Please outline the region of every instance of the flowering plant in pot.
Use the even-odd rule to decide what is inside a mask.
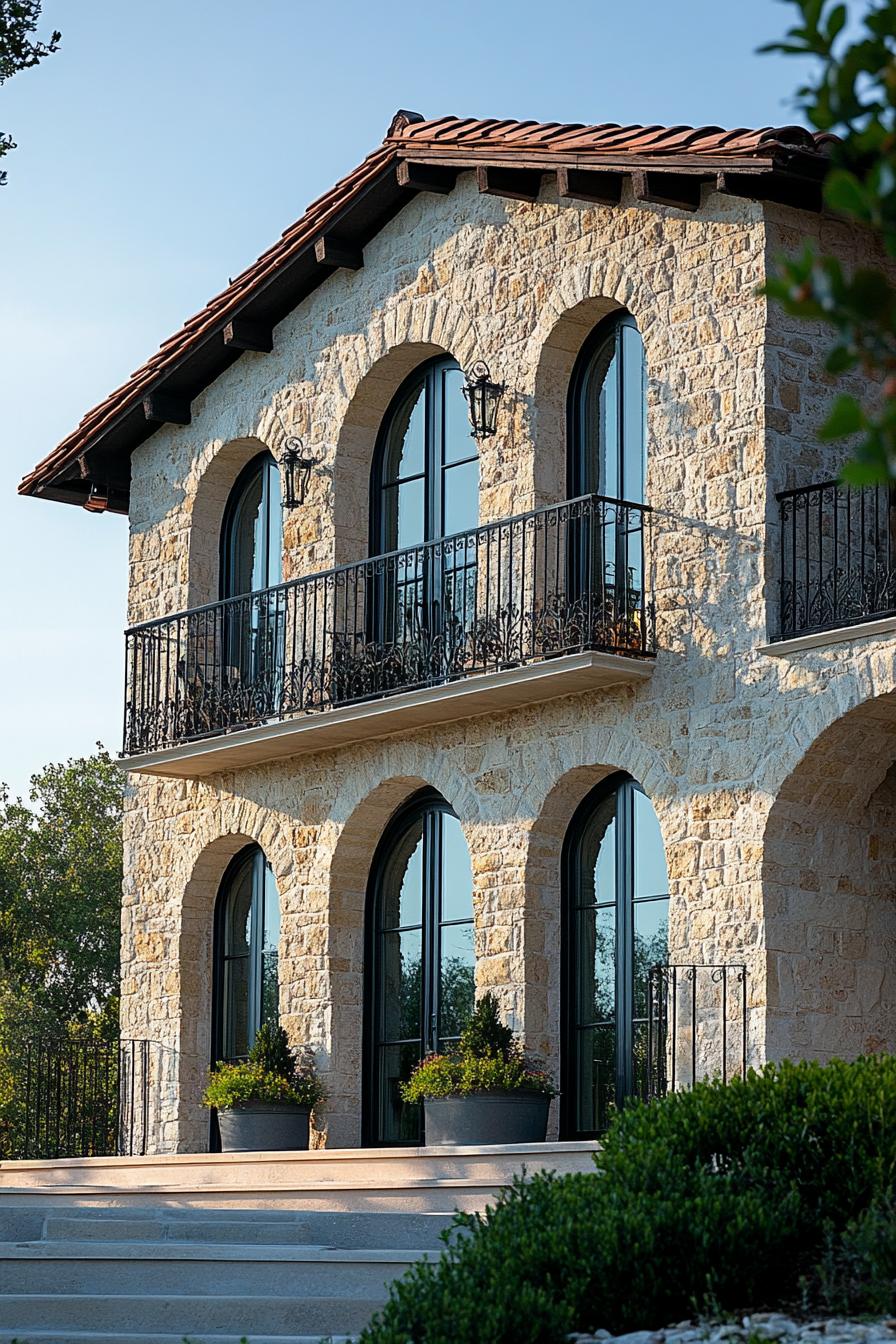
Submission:
[[[480,999],[455,1049],[447,1054],[433,1054],[422,1060],[401,1091],[406,1103],[423,1103],[425,1137],[427,1145],[543,1142],[545,1138],[549,1107],[556,1090],[548,1074],[529,1063],[511,1029],[501,1022],[497,1001],[490,992]]]
[[[292,1050],[282,1027],[273,1028],[265,1023],[258,1031],[247,1060],[235,1063],[219,1062],[211,1071],[202,1104],[217,1110],[223,1152],[308,1149],[309,1145],[311,1110],[324,1099],[324,1090],[310,1049]]]

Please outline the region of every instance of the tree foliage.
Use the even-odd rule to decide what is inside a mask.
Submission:
[[[31,779],[30,806],[0,790],[0,1035],[57,1034],[89,1019],[114,1014],[119,975],[119,934],[121,901],[123,776],[109,755],[101,750],[94,756],[49,766]]]
[[[46,43],[34,37],[41,16],[42,0],[0,0],[0,86],[18,72],[36,65],[46,56],[55,52],[61,40],[61,33],[55,30]],[[0,131],[0,159],[17,147],[8,133]],[[6,183],[6,172],[0,172],[0,186]]]
[[[813,59],[813,75],[797,92],[798,106],[815,129],[841,137],[831,143],[832,165],[823,189],[827,206],[879,237],[888,256],[896,259],[896,0],[865,0],[860,19],[841,0],[785,0],[796,8],[799,17],[783,39],[762,49]],[[896,286],[884,266],[858,267],[847,273],[836,258],[807,245],[800,256],[783,260],[765,292],[779,300],[790,314],[827,324],[833,335],[825,366],[832,376],[857,368],[871,380],[869,394],[861,397],[839,395],[819,435],[828,442],[858,436],[854,456],[844,469],[844,478],[854,486],[896,479]]]

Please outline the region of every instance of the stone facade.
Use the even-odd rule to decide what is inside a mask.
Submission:
[[[282,902],[281,1017],[293,1037],[317,1047],[327,1078],[326,1142],[336,1146],[360,1143],[360,1077],[365,895],[373,851],[392,812],[421,785],[436,787],[459,815],[473,859],[478,986],[494,988],[530,1047],[558,1066],[560,850],[576,804],[611,770],[626,769],[643,785],[660,819],[670,875],[672,952],[678,960],[748,964],[750,1058],[877,1049],[894,1045],[894,962],[896,697],[891,639],[867,637],[779,658],[762,651],[776,622],[776,489],[831,474],[811,432],[832,389],[815,374],[813,342],[756,294],[771,254],[818,223],[795,212],[707,193],[696,214],[624,200],[618,208],[558,201],[547,188],[535,204],[480,195],[468,173],[449,196],[420,195],[365,248],[363,270],[337,272],[276,329],[273,354],[246,354],[196,400],[190,427],[163,427],[133,454],[129,615],[135,623],[217,598],[219,529],[227,494],[240,469],[264,444],[278,452],[286,426],[320,461],[305,506],[286,514],[285,579],[366,555],[369,475],[377,429],[405,374],[434,353],[450,353],[465,367],[484,357],[506,389],[498,435],[481,444],[481,522],[565,498],[566,392],[577,351],[602,315],[622,306],[638,321],[648,364],[649,501],[653,508],[652,573],[659,651],[652,680],[190,781],[131,774],[127,811],[122,1003],[123,1034],[160,1040],[178,1052],[179,1094],[159,1135],[163,1150],[202,1149],[208,1132],[198,1097],[210,1054],[212,925],[216,894],[230,856],[254,840],[270,859]],[[824,228],[847,258],[854,240]]]

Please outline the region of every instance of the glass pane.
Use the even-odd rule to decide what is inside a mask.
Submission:
[[[605,372],[600,390],[598,415],[600,427],[600,469],[599,492],[607,496],[617,498],[621,495],[621,482],[619,474],[620,445],[619,440],[619,362],[616,342],[618,337],[614,332],[613,341],[613,353]]]
[[[381,1008],[380,1017],[382,1041],[396,1041],[422,1037],[421,1006],[422,972],[422,933],[419,929],[381,934]]]
[[[222,1048],[223,1058],[230,1060],[245,1057],[250,1049],[249,1032],[249,974],[250,964],[248,956],[226,960],[223,969],[223,1015]]]
[[[447,536],[476,528],[478,524],[479,486],[479,459],[445,469],[443,476],[443,535]]]
[[[467,403],[462,392],[465,381],[463,372],[455,367],[444,371],[443,376],[444,420],[444,436],[442,461],[447,464],[477,455],[476,439],[472,436]]]
[[[271,460],[267,465],[266,525],[267,532],[264,561],[259,574],[259,589],[279,585],[283,578],[283,513],[280,468]]]
[[[599,1022],[613,1022],[615,1015],[616,909],[611,906],[579,910],[576,923],[577,993],[576,1015],[577,1023],[581,1025]]]
[[[389,431],[389,439],[385,457],[383,476],[383,482],[398,481],[423,472],[425,457],[425,428],[426,408],[425,385],[422,379],[420,384],[413,389],[396,412]]]
[[[633,791],[634,817],[634,897],[668,895],[668,880],[663,841],[658,819],[651,803],[644,793],[637,789]]]
[[[463,1029],[474,1007],[475,985],[474,929],[472,924],[443,926],[441,933],[441,957],[439,999],[440,1009],[439,1038],[442,1043],[448,1038],[458,1036]]]
[[[440,815],[441,829],[441,859],[442,863],[441,904],[440,918],[444,921],[473,919],[472,873],[470,857],[460,821],[454,816],[443,811]]]
[[[420,925],[422,921],[423,881],[423,818],[418,818],[409,827],[393,847],[383,875],[380,915],[380,926],[385,929]]]
[[[644,499],[646,455],[646,377],[643,344],[640,334],[633,325],[627,324],[621,328],[623,371],[623,483],[622,496],[634,502],[640,502]]]
[[[259,1021],[275,1027],[279,1022],[279,945],[281,925],[279,895],[270,865],[264,861],[262,878],[263,886],[263,945],[261,950],[262,972],[261,1003]]]
[[[583,1132],[603,1131],[606,1127],[615,1104],[615,1030],[611,1025],[584,1029],[578,1033],[576,1069],[577,1075],[577,1129]]]
[[[616,903],[616,794],[611,794],[599,803],[584,829],[580,848],[579,901],[582,905]]]
[[[234,596],[256,590],[265,585],[258,582],[257,556],[261,518],[261,508],[263,489],[262,469],[260,469],[243,488],[241,497],[234,507],[230,515],[229,533],[225,540],[226,563],[225,596]]]
[[[225,956],[236,956],[249,955],[252,935],[252,906],[254,863],[254,858],[249,858],[242,864],[234,875],[226,898],[225,917]]]
[[[647,1012],[647,984],[650,967],[657,965],[665,965],[668,961],[668,898],[636,901],[634,905],[634,1012],[636,1017],[644,1017]]]
[[[420,1048],[416,1045],[382,1047],[379,1054],[379,1139],[387,1144],[419,1143],[421,1135],[421,1109],[418,1105],[408,1106],[400,1097],[400,1083],[407,1081],[420,1058]]]
[[[422,477],[395,487],[387,492],[387,502],[397,511],[394,521],[394,542],[388,542],[386,549],[402,549],[422,543],[425,538],[425,483]]]

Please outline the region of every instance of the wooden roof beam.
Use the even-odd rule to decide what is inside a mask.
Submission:
[[[561,199],[577,199],[606,204],[619,204],[624,176],[622,172],[570,168],[560,166],[557,171],[558,192]]]
[[[399,186],[416,191],[422,191],[439,194],[449,194],[456,184],[459,169],[449,167],[402,160],[397,164],[396,175]]]
[[[363,267],[363,250],[346,240],[331,234],[324,234],[317,238],[314,247],[315,258],[319,264],[330,267],[358,270]]]
[[[191,424],[191,407],[190,398],[185,394],[166,391],[161,388],[147,394],[143,400],[143,409],[145,418],[148,422],[156,424],[173,424],[185,426]]]
[[[224,345],[231,350],[270,353],[273,349],[273,330],[271,325],[242,318],[234,318],[224,326],[223,335]]]
[[[697,210],[701,203],[701,187],[705,177],[701,174],[687,174],[663,171],[635,170],[632,174],[633,193],[636,200],[691,211]]]
[[[480,193],[533,202],[538,198],[541,184],[542,172],[537,169],[510,168],[495,166],[479,165],[476,169],[477,186]]]
[[[781,204],[816,212],[823,208],[823,188],[822,181],[770,172],[750,174],[724,171],[717,174],[716,187],[720,192],[753,199],[772,201]]]

